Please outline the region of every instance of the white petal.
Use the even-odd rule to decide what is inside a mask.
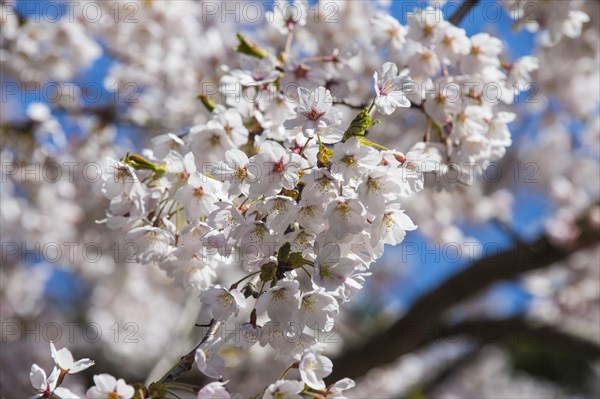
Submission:
[[[36,389],[45,389],[46,379],[47,379],[45,371],[36,364],[32,364],[30,371],[30,379],[32,386]]]

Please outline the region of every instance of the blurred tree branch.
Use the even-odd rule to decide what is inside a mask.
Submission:
[[[480,351],[484,345],[478,345],[472,350],[445,365],[443,369],[431,378],[425,381],[419,386],[414,387],[414,391],[428,398],[433,396],[437,388],[442,385],[456,374],[462,371],[476,360],[480,354]]]
[[[489,320],[491,319],[470,320],[459,323],[446,325],[436,330],[433,339],[438,340],[461,336],[479,342],[491,342],[495,341],[549,344],[553,347],[563,347],[593,358],[600,358],[600,341],[591,335],[587,336],[561,325],[555,325],[527,320],[522,317],[514,317],[509,319]]]
[[[578,353],[584,358],[600,358],[600,341],[592,336],[585,336],[565,327],[533,322],[520,317],[515,317],[510,319],[494,320],[485,319],[464,321],[460,323],[446,325],[436,331],[435,340],[448,340],[454,342],[458,341],[457,337],[472,343],[474,347],[458,358],[448,363],[437,373],[413,388],[414,392],[429,397],[433,396],[436,389],[476,360],[480,353],[480,350],[488,344],[496,342],[504,344],[522,344],[529,345],[534,343],[547,346],[553,351],[561,349],[567,353]]]
[[[456,305],[480,292],[495,282],[510,279],[526,272],[547,267],[557,262],[567,259],[571,254],[594,245],[598,243],[598,229],[590,226],[582,219],[580,223],[582,233],[576,242],[567,247],[555,245],[546,235],[531,243],[518,242],[515,247],[494,255],[482,258],[469,267],[457,273],[416,301],[405,315],[386,330],[378,333],[360,345],[351,348],[333,360],[336,366],[328,381],[332,382],[344,377],[358,378],[373,368],[392,362],[401,356],[423,346],[436,339],[432,332],[445,312]]]
[[[456,11],[455,13],[448,18],[448,21],[456,26],[460,24],[466,15],[478,4],[480,0],[465,0],[461,5]]]

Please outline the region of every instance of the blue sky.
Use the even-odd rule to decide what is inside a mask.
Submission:
[[[465,17],[460,25],[470,36],[480,32],[488,32],[502,39],[509,50],[507,55],[511,61],[517,58],[531,53],[535,45],[534,35],[527,31],[513,32],[511,28],[512,20],[508,12],[495,1],[483,0]],[[397,282],[393,295],[407,306],[427,291],[444,281],[448,276],[469,265],[469,261],[448,261],[453,256],[434,258],[426,256],[422,258],[427,262],[416,262],[408,267],[409,272]],[[539,234],[543,217],[548,213],[548,204],[544,197],[529,190],[517,190],[515,194],[515,201],[518,205],[513,210],[513,228],[523,237],[532,238]],[[494,303],[498,316],[506,316],[523,311],[528,303],[529,296],[515,283],[505,282],[498,284],[486,294],[485,300]],[[465,225],[461,226],[467,234],[480,241],[483,247],[497,245],[503,248],[510,248],[511,241],[495,226],[490,224],[485,226]],[[406,13],[416,6],[425,6],[427,2],[403,1],[392,1],[391,12],[402,24],[406,23]],[[405,242],[432,250],[435,246],[417,232],[409,232]],[[515,137],[522,137],[534,130],[537,120],[527,120],[515,129],[511,129]],[[442,10],[447,19],[460,2],[447,4]],[[390,258],[394,258],[396,254],[402,253],[403,248],[388,248]],[[398,267],[407,267],[399,263]]]

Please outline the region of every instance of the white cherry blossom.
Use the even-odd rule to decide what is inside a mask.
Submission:
[[[376,217],[373,223],[372,228],[371,245],[375,246],[379,243],[383,243],[392,245],[396,245],[403,241],[407,231],[415,230],[417,227],[409,217],[400,209],[398,204],[393,204],[382,214]]]
[[[394,63],[389,62],[382,65],[379,70],[374,73],[376,95],[375,104],[378,111],[388,116],[395,111],[397,107],[410,107],[410,102],[404,92],[414,83],[406,76],[398,76],[398,66]]]
[[[211,336],[201,344],[197,349],[195,353],[195,363],[199,370],[208,377],[218,379],[222,377],[224,371],[225,363],[219,352],[223,343],[220,337]]]
[[[222,185],[217,181],[203,174],[196,172],[191,175],[187,180],[187,184],[180,188],[174,196],[184,207],[185,214],[189,220],[197,220],[210,214],[217,209],[216,204],[222,195]]]
[[[354,198],[339,197],[329,203],[324,215],[327,219],[329,223],[329,232],[336,238],[341,240],[351,234],[355,234],[361,231],[365,226],[367,222],[364,214],[365,210],[363,205],[359,200]]]
[[[301,127],[304,134],[307,138],[312,137],[324,129],[327,133],[323,135],[325,139],[329,132],[326,128],[339,125],[341,121],[342,115],[341,111],[333,106],[333,99],[330,91],[323,87],[320,87],[314,90],[310,90],[299,86],[298,90],[299,104],[294,110],[296,118],[287,120],[284,124],[285,128],[290,129]],[[337,134],[337,130],[330,133]]]
[[[356,385],[352,379],[348,378],[343,378],[335,383],[328,387],[327,388],[327,393],[328,391],[327,397],[339,399],[343,399],[347,398],[341,392],[354,388]]]
[[[263,395],[263,399],[301,399],[302,395],[299,394],[304,390],[304,382],[300,381],[288,380],[277,380],[277,381],[269,385],[265,391]]]
[[[225,154],[225,161],[220,162],[212,171],[215,177],[225,182],[223,189],[228,192],[229,196],[237,196],[241,194],[248,196],[249,192],[250,183],[255,181],[256,177],[254,173],[257,171],[257,168],[251,166],[247,155],[243,152],[237,149],[230,149]]]
[[[333,366],[330,359],[320,354],[321,352],[318,350],[309,350],[303,354],[299,364],[300,375],[303,382],[313,389],[321,390],[325,388],[325,384],[323,378],[327,377],[332,372]]]
[[[250,197],[257,198],[263,195],[267,196],[277,194],[282,188],[289,189],[293,189],[299,180],[299,171],[305,165],[305,161],[297,154],[288,152],[284,147],[277,143],[272,141],[267,141],[261,145],[260,153],[252,157],[251,162],[259,169],[256,173],[258,180],[250,188]]]
[[[109,374],[100,374],[93,377],[95,385],[87,390],[86,396],[90,398],[107,399],[128,399],[132,398],[135,392],[134,388],[126,383],[123,379],[117,379]]]
[[[374,44],[379,47],[386,47],[392,51],[400,51],[405,43],[407,30],[406,27],[400,24],[397,19],[390,15],[385,13],[376,13],[370,22],[374,32],[373,39]]]
[[[295,311],[300,307],[300,296],[299,283],[295,280],[279,280],[275,286],[269,289],[257,299],[255,307],[258,314],[267,313],[270,319],[283,324],[289,322],[293,317]]]
[[[231,399],[230,393],[226,390],[225,386],[228,381],[224,382],[215,381],[206,385],[199,390],[196,397],[198,399]]]
[[[335,315],[339,312],[339,305],[335,297],[323,291],[313,291],[302,294],[300,302],[300,307],[297,318],[299,324],[308,326],[310,328],[322,331],[330,331],[334,327],[333,323]]]
[[[33,387],[36,391],[36,394],[31,398],[47,398],[53,395],[61,399],[66,399],[77,398],[77,396],[69,390],[65,388],[56,386],[60,373],[60,368],[54,368],[52,373],[47,378],[45,371],[37,365],[33,364],[30,371],[30,380]]]
[[[50,341],[51,355],[57,367],[62,370],[70,374],[75,374],[87,369],[95,364],[95,362],[87,358],[83,358],[76,361],[70,351],[65,346],[59,350],[56,349],[53,342]]]
[[[244,309],[246,305],[245,299],[242,293],[234,289],[232,291],[218,285],[215,285],[206,290],[203,291],[200,296],[201,301],[211,307],[211,313],[214,320],[227,320],[232,315],[237,316],[240,309]]]

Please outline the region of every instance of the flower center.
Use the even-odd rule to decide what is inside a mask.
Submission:
[[[281,289],[277,290],[276,289],[273,293],[272,297],[274,302],[284,302],[286,299],[286,289],[284,288]]]
[[[433,34],[434,30],[434,27],[435,26],[426,24],[423,28],[423,35],[425,36],[429,36]]]
[[[393,87],[393,86],[392,82],[388,81],[387,80],[384,84],[379,86],[380,95],[382,96],[386,96],[392,91]]]
[[[307,217],[314,217],[315,211],[314,213],[315,206],[313,205],[309,206],[307,206],[302,209],[301,212]]]
[[[330,266],[322,265],[321,266],[319,271],[319,275],[322,279],[325,278],[330,278],[332,277],[332,273],[329,267]]]
[[[313,312],[315,308],[315,303],[314,299],[310,296],[305,296],[302,300],[302,306],[304,310]]]
[[[420,57],[422,61],[426,62],[431,60],[433,56],[433,53],[429,51],[423,51]]]
[[[345,164],[348,168],[349,167],[353,166],[356,162],[354,156],[350,155],[345,155],[341,160],[341,162]]]
[[[229,293],[225,292],[222,292],[222,293],[218,295],[218,300],[221,305],[227,306],[231,305],[234,301],[234,300],[233,296]]]
[[[264,226],[260,225],[254,229],[254,230],[252,234],[256,240],[262,240],[264,237],[266,229]]]
[[[317,368],[318,364],[316,360],[312,359],[307,359],[304,365],[305,370],[310,371],[314,370]]]
[[[337,213],[338,211],[339,216],[345,220],[347,220],[350,212],[350,208],[346,202],[339,202],[336,208]]]
[[[246,169],[244,166],[243,168],[238,165],[237,164],[234,174],[234,178],[239,181],[243,181],[247,176],[248,174]]]
[[[386,231],[388,231],[389,232],[393,227],[395,223],[393,218],[389,214],[385,213],[383,219],[383,223],[385,227]]]
[[[273,163],[273,172],[280,174],[284,174],[283,173],[285,170],[285,165],[282,157],[279,161]]]
[[[381,191],[381,185],[380,185],[378,180],[373,178],[369,177],[367,181],[367,186],[369,190],[370,191],[374,192],[378,192]]]
[[[446,35],[443,40],[443,44],[447,47],[451,47],[453,40],[454,39],[447,35]]]
[[[119,166],[117,169],[117,181],[122,182],[124,182],[127,177],[129,177],[129,172],[127,168],[122,166]]]
[[[310,120],[315,121],[317,120],[325,114],[324,112],[320,112],[319,110],[315,108],[311,108],[311,109],[306,115],[306,117]]]
[[[209,140],[209,144],[210,143],[212,147],[217,146],[220,144],[220,138],[218,135],[214,134],[213,136],[212,134]]]

